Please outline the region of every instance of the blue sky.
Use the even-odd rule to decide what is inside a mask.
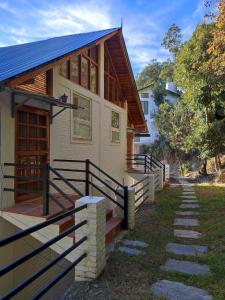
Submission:
[[[134,73],[137,74],[143,67],[149,63],[151,59],[156,58],[161,61],[169,57],[168,52],[162,48],[161,43],[163,37],[169,25],[175,23],[183,29],[184,40],[190,36],[194,29],[196,24],[202,21],[204,17],[204,0],[63,0],[59,1],[53,0],[0,0],[0,46],[12,45],[47,38],[49,37],[102,29],[120,26],[122,18],[123,20],[123,30]]]

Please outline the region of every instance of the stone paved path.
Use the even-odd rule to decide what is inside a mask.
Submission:
[[[146,253],[142,250],[140,249],[147,248],[148,246],[148,244],[142,241],[132,240],[122,240],[122,242],[124,246],[119,247],[118,250],[123,253],[130,255],[140,255]]]
[[[192,257],[204,255],[208,251],[207,247],[202,245],[187,244],[184,242],[201,239],[201,232],[193,230],[193,227],[199,226],[199,222],[197,218],[200,213],[200,206],[193,187],[186,180],[180,180],[183,190],[179,198],[181,199],[181,203],[179,207],[179,211],[175,212],[176,217],[174,221],[174,236],[183,242],[179,243],[168,243],[166,247],[166,251],[174,255],[178,256],[178,259],[169,259],[160,267],[163,271],[171,273],[180,273],[192,276],[207,276],[210,272],[209,267],[204,264],[200,264],[191,260]],[[170,281],[166,280],[160,280],[151,286],[151,290],[154,295],[170,300],[210,300],[214,298],[206,291],[195,287],[186,285],[181,282]],[[188,260],[180,260],[179,255],[186,256]]]

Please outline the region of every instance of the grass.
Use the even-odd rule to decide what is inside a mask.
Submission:
[[[124,299],[134,300],[139,299],[160,299],[153,297],[150,293],[150,285],[160,279],[165,279],[177,281],[204,289],[214,296],[214,300],[225,300],[225,295],[225,198],[225,186],[204,184],[196,186],[195,190],[201,206],[199,219],[200,225],[199,231],[202,232],[202,238],[196,241],[184,241],[189,243],[206,245],[210,248],[208,254],[198,258],[188,257],[176,256],[166,252],[165,247],[168,242],[185,242],[181,239],[173,237],[173,224],[176,211],[182,199],[178,197],[181,193],[181,187],[174,188],[168,187],[156,196],[156,203],[154,206],[147,204],[142,207],[136,218],[136,225],[135,230],[128,232],[124,239],[133,239],[147,242],[150,246],[145,250],[145,254],[140,256],[131,256],[121,253],[117,250],[120,244],[116,245],[116,250],[112,252],[107,262],[107,266],[104,273],[94,282],[75,285],[71,292],[72,298],[83,299],[111,299],[115,300]],[[177,273],[167,273],[160,270],[160,266],[165,262],[167,258],[172,258],[190,260],[205,264],[210,267],[211,273],[209,276],[194,276],[184,275]]]

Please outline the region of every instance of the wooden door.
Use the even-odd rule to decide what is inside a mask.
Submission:
[[[133,153],[133,139],[134,137],[132,132],[127,132],[127,157],[130,158],[134,158],[132,157]],[[127,162],[127,167],[128,169],[132,168],[132,162],[133,161],[129,160]]]
[[[36,165],[41,164],[48,162],[49,158],[49,115],[48,111],[38,109],[25,106],[17,111],[15,119],[15,159],[16,163],[27,164],[32,164]],[[42,190],[42,181],[34,178],[28,179],[30,180],[18,179],[15,180],[15,186],[16,188],[36,190]],[[34,166],[30,168],[22,167],[24,168],[17,167],[15,170],[15,176],[29,176],[40,177],[43,173],[42,169]],[[29,193],[31,194],[21,194],[15,193],[15,201],[22,201],[37,197],[37,194]]]

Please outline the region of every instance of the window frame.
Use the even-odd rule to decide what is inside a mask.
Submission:
[[[77,117],[74,116],[74,110],[71,111],[71,142],[81,141],[84,142],[91,142],[92,140],[92,99],[84,96],[72,90],[72,104],[74,104],[74,99],[73,97],[76,96],[78,97],[78,107],[79,105],[79,99],[83,99],[89,101],[89,107],[90,113],[89,111],[90,119],[88,121],[81,118]],[[90,136],[87,138],[81,135],[77,135],[74,133],[75,129],[75,124],[76,120],[78,125],[79,124],[88,125],[90,129]]]
[[[111,111],[111,143],[114,144],[118,144],[116,145],[120,144],[121,140],[121,113],[113,109]],[[113,113],[114,113],[118,114],[119,118],[119,128],[113,127],[112,125],[112,121]],[[115,132],[119,133],[119,139],[117,140],[113,140],[113,132]]]

